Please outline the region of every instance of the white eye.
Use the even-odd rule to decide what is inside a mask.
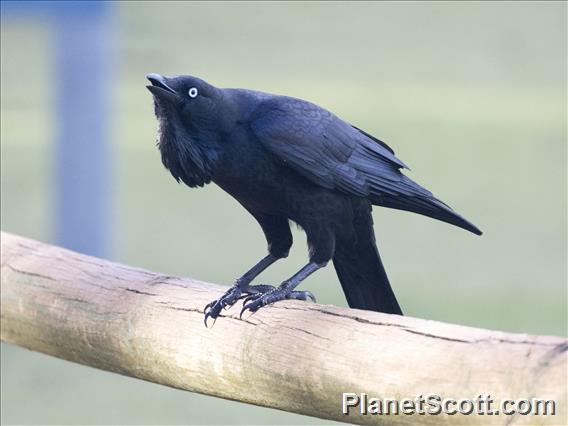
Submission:
[[[188,92],[189,97],[192,98],[196,98],[198,94],[198,89],[195,87],[191,87]]]

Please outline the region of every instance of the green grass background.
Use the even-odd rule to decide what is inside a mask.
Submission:
[[[197,75],[221,87],[244,87],[301,97],[317,103],[389,143],[412,170],[410,175],[484,230],[482,237],[412,214],[375,208],[375,227],[383,259],[406,315],[515,332],[566,335],[566,2],[319,3],[235,3],[129,2],[116,4],[117,73],[112,82],[114,102],[113,259],[149,269],[228,284],[265,253],[265,240],[255,221],[233,200],[213,185],[195,191],[176,184],[161,164],[155,144],[156,124],[144,76],[148,72]],[[283,424],[326,423],[319,420],[179,391],[83,367],[2,344],[2,424],[86,424],[102,423]],[[45,19],[3,19],[1,31],[1,131],[2,229],[48,242],[53,241],[53,172],[54,116],[53,33]],[[346,305],[332,266],[308,279],[301,287],[315,292],[320,303]],[[305,236],[294,229],[295,244],[290,257],[262,275],[261,282],[278,283],[298,269],[306,260]]]

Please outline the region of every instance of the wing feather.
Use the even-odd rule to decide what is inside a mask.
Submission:
[[[338,189],[347,193],[364,197],[370,196],[431,195],[428,191],[417,185],[399,171],[407,166],[396,157],[392,149],[383,142],[347,123],[323,108],[309,102],[293,98],[279,96],[263,101],[252,116],[251,127],[262,144],[279,159],[316,184],[329,189]]]

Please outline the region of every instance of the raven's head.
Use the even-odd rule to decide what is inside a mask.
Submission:
[[[161,151],[163,164],[172,174],[176,180],[182,180],[191,187],[203,185],[211,180],[215,164],[219,155],[219,139],[224,130],[223,91],[198,78],[190,76],[166,77],[156,74],[147,74],[147,78],[151,84],[146,87],[153,94],[155,113],[159,123],[158,145]]]
[[[219,115],[223,102],[223,91],[196,77],[188,76],[165,77],[158,74],[147,74],[147,78],[151,84],[146,87],[154,95],[155,109],[156,115],[161,124],[173,127],[178,131],[197,132],[218,130],[220,124]]]

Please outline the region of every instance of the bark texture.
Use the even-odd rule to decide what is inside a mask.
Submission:
[[[287,301],[265,308],[253,315],[239,320],[240,303],[208,329],[203,325],[203,306],[223,293],[224,287],[187,278],[178,278],[103,260],[2,232],[1,275],[1,337],[2,341],[71,361],[181,389],[322,418],[361,424],[566,424],[567,340],[561,337],[514,334],[304,302]],[[341,413],[342,392],[366,393],[375,398],[413,398],[419,394],[438,394],[443,398],[474,398],[479,394],[490,394],[498,401],[503,398],[518,399],[542,398],[557,400],[557,411],[555,416],[402,415],[394,416],[360,415],[357,408],[347,417]]]

